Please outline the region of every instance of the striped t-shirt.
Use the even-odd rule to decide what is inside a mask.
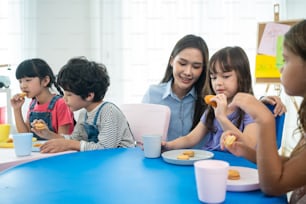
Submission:
[[[93,124],[94,118],[99,108],[103,103],[102,103],[89,113],[85,110],[81,111],[76,125],[73,132],[69,137],[64,137],[67,139],[71,139],[80,141],[80,151],[85,151],[98,149],[102,149],[122,147],[135,147],[135,142],[125,117],[121,111],[118,107],[111,103],[105,103],[100,112],[96,123],[99,132],[98,139],[98,143],[92,142],[88,142],[88,137],[83,125],[84,123],[85,116],[87,113],[87,118],[86,122],[89,124]]]

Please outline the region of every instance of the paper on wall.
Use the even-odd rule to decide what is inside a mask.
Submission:
[[[267,23],[264,30],[258,49],[258,53],[267,55],[276,56],[277,44],[277,40],[278,36],[283,36],[290,28],[290,26],[288,25],[276,23]]]

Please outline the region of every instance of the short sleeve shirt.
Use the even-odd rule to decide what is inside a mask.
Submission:
[[[220,147],[220,139],[223,132],[224,132],[220,124],[217,119],[214,119],[213,126],[214,126],[214,130],[212,133],[211,131],[207,133],[204,139],[205,139],[204,145],[202,148],[202,149],[207,150],[221,150]],[[239,128],[240,131],[243,131],[246,125],[247,126],[249,124],[254,122],[254,121],[251,116],[245,113],[244,116],[243,120],[240,125]],[[228,115],[228,119],[234,123],[234,125],[238,118],[238,112],[234,112]],[[201,118],[201,122],[205,125],[205,123],[207,116],[207,111],[205,111]]]

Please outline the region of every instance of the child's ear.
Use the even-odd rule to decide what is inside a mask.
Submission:
[[[42,85],[45,87],[47,87],[49,85],[50,81],[50,77],[49,76],[45,76],[41,81]]]
[[[95,94],[92,92],[90,92],[86,98],[87,101],[93,101]]]

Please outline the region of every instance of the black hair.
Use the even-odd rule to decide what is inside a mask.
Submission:
[[[80,57],[76,58],[71,58],[61,69],[58,74],[57,81],[60,86],[65,90],[73,93],[80,96],[83,99],[87,98],[90,93],[94,93],[94,97],[93,102],[97,102],[103,100],[103,99],[110,84],[109,76],[105,65],[88,60],[84,57]]]
[[[180,39],[176,44],[173,49],[169,58],[165,74],[161,82],[162,83],[167,82],[174,78],[173,75],[173,68],[170,63],[173,58],[183,50],[189,48],[194,48],[199,49],[201,53],[203,58],[203,70],[199,78],[194,85],[197,96],[197,98],[195,102],[195,107],[193,119],[193,123],[191,129],[192,130],[198,123],[207,105],[203,103],[203,96],[202,94],[205,81],[205,77],[209,56],[209,52],[208,47],[205,41],[201,37],[189,34]]]
[[[53,84],[61,96],[62,95],[64,94],[56,82],[55,76],[51,68],[47,63],[47,62],[41,59],[37,58],[32,58],[34,59],[29,59],[25,60],[18,65],[15,75],[18,80],[22,78],[29,77],[37,77],[41,80],[45,78],[45,77],[49,75],[50,81],[47,86],[47,87],[51,88]]]

